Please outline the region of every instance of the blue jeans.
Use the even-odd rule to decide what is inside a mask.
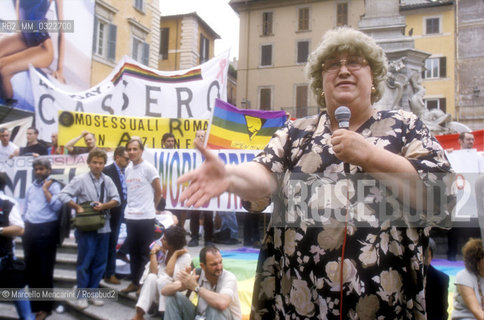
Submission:
[[[78,251],[76,271],[77,271],[77,288],[98,288],[105,271],[107,262],[107,255],[109,243],[109,233],[97,233],[97,231],[85,232],[75,230],[78,246]]]
[[[196,319],[196,306],[183,294],[177,292],[174,296],[165,296],[166,308],[164,316],[164,320],[191,320]],[[208,305],[205,315],[204,315],[207,320],[229,320],[233,319],[229,306],[223,311],[214,308]]]
[[[30,301],[28,300],[15,300],[14,303],[16,309],[20,320],[34,320],[36,315],[32,313],[31,308]],[[18,289],[18,291],[24,291],[24,289]]]
[[[221,219],[221,225],[220,229],[221,231],[227,229],[231,230],[230,231],[230,237],[233,239],[238,239],[238,224],[235,211],[219,211],[218,213]]]

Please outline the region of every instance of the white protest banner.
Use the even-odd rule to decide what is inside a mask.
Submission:
[[[33,116],[23,118],[5,123],[2,123],[0,126],[2,128],[6,128],[10,131],[11,137],[12,142],[19,147],[25,146],[27,144],[27,140],[26,136],[28,128],[32,126]]]
[[[150,149],[145,151],[143,158],[148,161],[152,162],[155,166],[159,173],[167,209],[179,209],[190,210],[196,208],[185,208],[179,199],[183,190],[184,186],[176,184],[178,177],[202,164],[203,159],[199,151],[195,149]],[[241,199],[236,195],[229,193],[225,193],[217,198],[212,199],[208,204],[196,210],[226,211],[245,211],[241,205]],[[259,150],[213,150],[210,152],[215,152],[222,161],[227,164],[238,164],[250,161],[261,151]]]
[[[226,101],[227,91],[227,77],[229,53],[228,51],[196,67],[190,69],[177,71],[161,71],[144,66],[127,57],[123,58],[109,76],[98,85],[86,91],[74,93],[61,90],[33,68],[30,69],[31,79],[35,104],[36,124],[41,139],[49,140],[51,133],[57,131],[57,117],[58,111],[73,111],[123,116],[196,119],[209,119],[216,98]]]
[[[32,184],[33,172],[32,164],[35,158],[30,156],[20,156],[4,161],[0,161],[0,168],[5,169],[5,173],[7,177],[5,192],[6,195],[14,197],[19,203],[23,211],[23,200],[24,200],[27,188]],[[42,156],[43,158],[47,158],[51,161],[52,169],[51,177],[65,184],[71,181],[75,176],[88,171],[89,169],[87,165],[87,154],[73,156],[65,155]]]
[[[195,149],[145,149],[143,159],[153,164],[159,173],[160,181],[168,210],[175,209],[191,210],[195,208],[185,208],[179,200],[184,186],[176,184],[178,177],[202,164],[203,159],[199,151]],[[25,197],[26,189],[32,182],[33,173],[32,168],[33,157],[15,157],[0,164],[5,166],[8,179],[5,192],[8,196],[12,196],[21,202]],[[52,162],[52,177],[66,184],[72,180],[75,176],[88,171],[87,160],[87,154],[74,156],[66,155],[45,156]],[[242,208],[240,198],[233,194],[225,193],[220,196],[211,200],[205,207],[196,210],[227,211],[246,211]],[[255,150],[214,150],[223,162],[229,164],[237,164],[250,161],[261,151]],[[112,153],[108,153],[108,165],[112,160]]]
[[[454,220],[467,220],[470,218],[477,218],[477,208],[475,186],[476,181],[479,177],[479,173],[484,171],[484,157],[478,153],[476,149],[463,149],[450,152],[446,152],[446,154],[452,167],[456,173],[454,185],[457,197],[457,202]]]

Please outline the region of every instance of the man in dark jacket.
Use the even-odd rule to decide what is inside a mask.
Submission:
[[[429,245],[426,253],[425,262],[427,269],[426,277],[425,294],[427,315],[427,319],[432,320],[444,320],[448,319],[448,294],[449,276],[443,272],[436,269],[430,264],[436,247],[434,240],[430,238],[429,241]]]
[[[116,278],[115,274],[116,262],[116,247],[118,240],[120,228],[123,219],[127,196],[125,173],[125,169],[129,163],[129,158],[124,146],[118,146],[114,152],[114,162],[104,168],[103,173],[110,177],[116,186],[121,202],[120,206],[111,209],[111,218],[110,223],[111,231],[109,241],[108,258],[104,280],[105,281],[112,284],[120,284],[120,280]]]

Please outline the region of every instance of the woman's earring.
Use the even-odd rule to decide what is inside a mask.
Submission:
[[[371,94],[375,94],[376,93],[376,89],[374,85],[372,83],[371,90]]]
[[[323,92],[322,90],[321,94],[320,94],[323,99],[325,95],[325,94],[324,90]]]

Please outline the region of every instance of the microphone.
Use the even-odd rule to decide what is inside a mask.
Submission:
[[[349,127],[349,123],[351,115],[351,112],[349,108],[345,106],[339,106],[335,111],[335,117],[338,123],[338,127],[344,129],[348,129]]]
[[[351,112],[349,108],[345,106],[339,106],[335,111],[335,117],[338,123],[338,127],[341,129],[349,129],[349,123],[351,115]],[[344,172],[347,174],[351,173],[350,172],[350,168],[348,163],[344,163]]]

